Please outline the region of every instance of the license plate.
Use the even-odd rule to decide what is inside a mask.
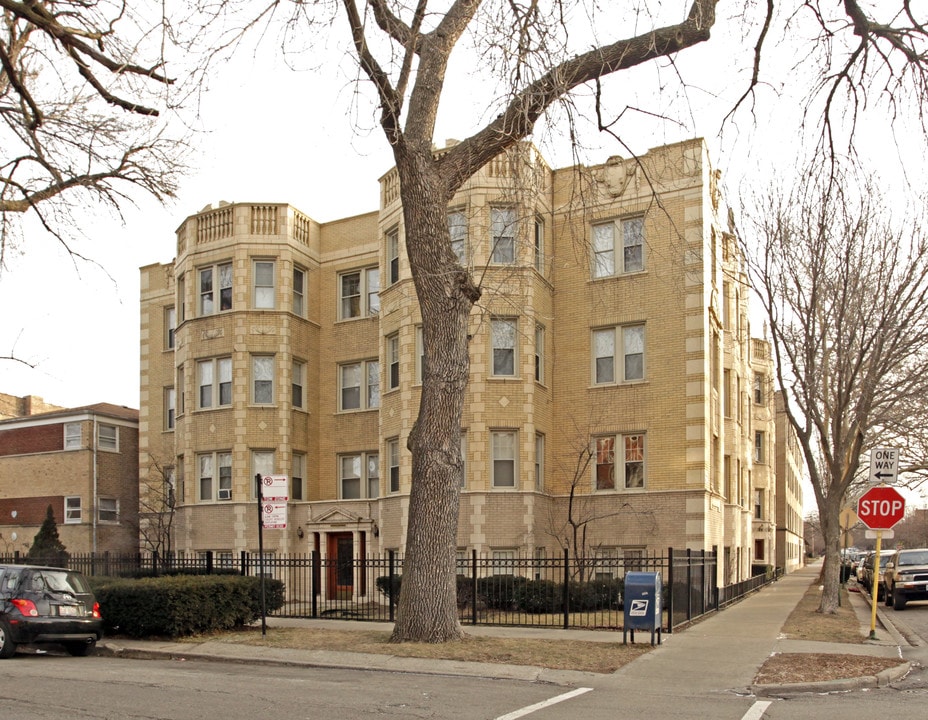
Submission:
[[[58,616],[79,616],[81,608],[79,606],[67,605],[58,606]]]

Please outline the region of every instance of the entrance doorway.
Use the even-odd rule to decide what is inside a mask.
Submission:
[[[345,533],[331,533],[327,535],[327,597],[331,600],[352,600],[354,586],[353,536],[351,532]]]

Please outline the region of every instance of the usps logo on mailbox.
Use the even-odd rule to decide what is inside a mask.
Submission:
[[[648,610],[649,600],[645,599],[632,599],[629,611],[629,617],[646,617],[648,614]]]

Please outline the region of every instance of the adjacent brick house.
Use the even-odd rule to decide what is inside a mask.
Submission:
[[[0,394],[5,419],[0,419],[0,553],[27,552],[45,517],[47,508],[52,507],[61,540],[70,553],[109,552],[136,552],[138,548],[138,410],[102,403],[76,408],[58,408],[32,396],[21,398]]]
[[[530,145],[492,162],[467,182],[448,207],[453,249],[480,280],[485,295],[472,314],[471,367],[460,447],[464,460],[458,546],[497,557],[559,554],[565,545],[591,556],[632,558],[671,547],[724,553],[719,581],[747,578],[754,562],[772,562],[775,533],[763,529],[763,544],[755,544],[756,490],[773,513],[773,395],[752,398],[754,376],[772,377],[769,347],[750,335],[745,265],[703,141],[695,140],[654,149],[639,159],[610,158],[603,165],[552,170]],[[402,240],[404,230],[396,172],[383,175],[379,211],[321,225],[287,204],[219,204],[185,219],[177,231],[177,259],[141,268],[141,350],[140,477],[144,494],[153,474],[166,480],[177,503],[171,532],[174,549],[228,554],[257,548],[254,473],[287,475],[291,479],[288,528],[265,533],[265,549],[346,557],[404,547],[411,462],[405,443],[416,415],[423,363],[421,322]],[[586,540],[577,548],[570,524],[583,526]],[[756,455],[757,433],[763,434],[765,456]]]

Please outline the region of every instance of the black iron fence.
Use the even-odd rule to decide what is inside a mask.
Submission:
[[[716,587],[717,556],[714,552],[669,550],[665,553],[631,558],[572,557],[568,551],[558,557],[485,557],[474,552],[457,560],[457,596],[460,621],[465,624],[621,629],[624,623],[624,578],[629,571],[657,573],[662,589],[662,628],[671,633],[777,579],[777,573],[766,573],[723,588]],[[402,585],[403,559],[398,553],[347,559],[323,557],[317,552],[307,554],[241,553],[237,555],[206,552],[160,556],[156,553],[118,554],[105,553],[69,555],[69,566],[89,576],[136,577],[183,573],[194,574],[226,573],[259,575],[284,582],[285,604],[272,615],[284,617],[330,618],[393,622]],[[18,553],[0,557],[0,562],[23,562]]]

